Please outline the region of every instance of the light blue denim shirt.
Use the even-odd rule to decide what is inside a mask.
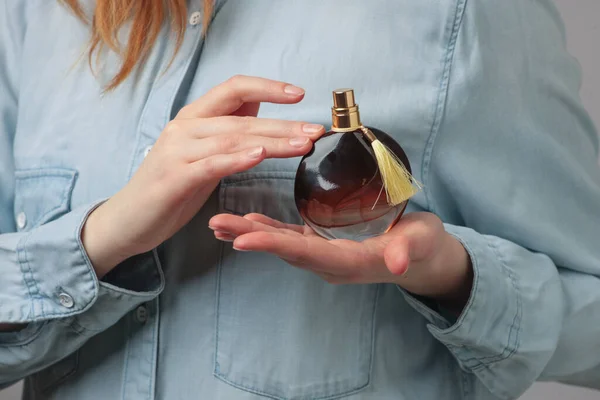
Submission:
[[[0,323],[27,323],[23,331],[0,334],[0,383],[5,385],[26,377],[25,399],[339,399],[513,399],[539,378],[600,387],[600,171],[596,163],[598,144],[595,130],[578,97],[581,71],[566,51],[562,24],[550,0],[525,0],[239,1],[219,1],[207,40],[201,38],[200,1],[190,2],[190,19],[182,47],[167,70],[175,45],[166,30],[137,74],[112,93],[102,95],[102,87],[119,68],[117,56],[109,54],[96,78],[82,56],[90,30],[55,0],[3,0],[0,6]],[[152,252],[129,259],[101,281],[96,278],[79,236],[88,212],[127,183],[166,124],[180,108],[236,73],[292,82],[306,89],[306,99],[297,106],[263,105],[260,116],[329,124],[332,88],[354,87],[365,122],[392,134],[405,149],[425,190],[411,201],[409,211],[434,211],[469,252],[475,273],[471,298],[459,319],[448,318],[427,300],[416,298],[391,284],[331,285],[268,254],[240,253],[215,239],[206,223],[215,213],[263,213],[286,222],[300,223],[293,199],[293,178],[299,159],[268,160],[252,170],[226,178],[200,213],[173,238]]]

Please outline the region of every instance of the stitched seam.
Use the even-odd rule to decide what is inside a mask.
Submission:
[[[467,0],[458,0],[456,7],[455,16],[446,50],[446,54],[443,60],[443,69],[442,76],[438,90],[438,96],[434,113],[434,117],[424,153],[422,161],[421,174],[424,184],[424,193],[427,206],[431,211],[435,213],[430,191],[428,183],[433,149],[435,140],[438,133],[444,111],[449,90],[449,82],[458,35],[462,22]]]
[[[151,369],[151,373],[148,386],[148,400],[154,399],[155,384],[156,374],[156,369],[158,353],[157,336],[158,336],[159,324],[160,320],[159,315],[159,298],[157,297],[154,301],[155,305],[154,322],[152,333],[152,352]]]
[[[465,319],[470,312],[472,307],[475,300],[475,295],[469,299],[467,304],[464,309],[462,314],[456,322],[451,328],[444,330],[443,334],[448,334],[454,332],[463,326]],[[464,241],[459,236],[453,235],[463,246],[471,258],[473,265],[479,266],[480,264],[479,260],[476,253],[472,250],[468,243]],[[474,280],[473,282],[472,293],[478,294],[480,279],[480,274],[474,274]],[[471,359],[460,360],[466,362],[470,361]]]
[[[464,399],[468,399],[471,398],[470,382],[469,377],[466,372],[459,368],[459,372],[461,380],[461,387],[462,395]]]
[[[225,186],[231,186],[239,184],[250,181],[259,181],[279,179],[284,180],[295,180],[295,173],[287,171],[270,171],[268,172],[260,172],[249,174],[235,178],[229,177],[223,180],[222,184]]]
[[[215,288],[216,301],[215,308],[215,344],[214,367],[213,373],[216,377],[220,374],[220,370],[218,361],[219,343],[220,300],[221,290],[221,278],[223,266],[224,252],[224,243],[219,240],[219,260]],[[226,187],[219,187],[219,197],[218,202],[221,209],[225,209],[225,203]]]
[[[57,212],[64,212],[69,209],[69,205],[70,195],[74,187],[75,175],[71,176],[73,177],[68,178],[61,195],[61,202],[59,205],[48,211],[40,217],[37,220],[33,225],[34,226],[45,223],[47,218],[55,216],[53,214]],[[57,176],[53,178],[58,178]]]
[[[21,265],[21,270],[27,285],[29,294],[32,299],[30,313],[29,317],[35,315],[35,300],[38,300],[41,308],[41,316],[45,317],[43,306],[42,296],[34,276],[29,260],[27,251],[25,247],[32,234],[28,233],[18,245],[17,248],[18,257]],[[22,270],[24,265],[26,267],[26,271]]]
[[[47,321],[42,321],[39,325],[30,335],[25,338],[15,341],[11,342],[7,340],[2,339],[2,343],[0,343],[0,348],[10,348],[25,347],[29,345],[41,335],[43,328],[47,325]]]
[[[165,102],[167,106],[163,115],[163,121],[165,125],[169,122],[169,118],[172,111],[174,100],[179,92],[180,86],[192,62],[195,57],[193,56],[183,60],[175,66],[175,62],[171,66],[173,72],[182,67],[182,72],[173,76],[174,88],[168,102]],[[157,91],[156,85],[161,79],[155,79],[152,84],[152,88],[149,95],[141,115],[137,130],[135,141],[135,145],[132,152],[130,165],[128,175],[129,180],[134,172],[134,167],[136,163],[137,154],[139,151],[139,146],[141,138],[146,122],[145,118],[148,112],[149,106],[156,95]],[[195,50],[201,41],[201,36],[198,34],[193,47]],[[160,74],[162,75],[166,75],[167,69]]]
[[[426,318],[430,323],[447,326],[443,329],[448,329],[449,325],[449,322],[443,318],[440,314],[424,305],[417,299],[414,298],[399,285],[395,285],[397,290],[401,293],[408,304],[415,308],[419,312]],[[461,346],[453,346],[456,347],[463,347]]]
[[[75,310],[68,315],[74,315],[78,311],[83,312],[90,308],[93,303],[97,300],[99,292],[99,288],[98,279],[92,264],[88,257],[83,244],[81,240],[81,232],[86,221],[89,215],[97,206],[96,206],[88,210],[87,211],[84,218],[82,218],[81,222],[75,226],[75,229],[73,233],[73,238],[74,236],[81,257],[84,261],[85,267],[87,267],[87,273],[89,277],[92,282],[93,288],[93,295],[89,302],[82,307],[79,308],[79,310]]]
[[[148,112],[149,106],[156,95],[157,90],[156,85],[161,79],[155,79],[152,84],[152,87],[150,93],[143,109],[137,129],[135,140],[135,145],[132,151],[131,160],[128,174],[128,178],[131,178],[134,172],[134,168],[139,150],[139,145],[141,140],[142,132],[144,129],[146,122],[146,116]],[[183,60],[175,66],[175,64],[171,64],[174,72],[180,67],[184,65],[183,72],[177,75],[177,79],[173,78],[174,82],[181,82],[185,73],[188,69],[193,57]],[[165,115],[162,119],[168,122],[168,117],[172,107],[173,102],[179,90],[179,86],[177,86],[170,97],[168,102],[166,103],[168,106],[165,111]],[[195,42],[197,46],[199,38]]]
[[[234,181],[225,182],[224,185],[227,186],[234,186],[239,184],[243,184],[250,181],[259,181],[280,180],[295,180],[295,178],[293,177],[254,177],[252,178],[247,178]]]
[[[363,386],[365,387],[369,386],[371,382],[371,378],[374,366],[374,359],[376,340],[376,327],[377,319],[376,319],[378,303],[379,301],[381,284],[377,284],[376,287],[374,302],[373,306],[371,324],[372,322],[371,337],[371,349],[369,361],[369,371],[366,384]]]
[[[65,169],[49,168],[48,169],[40,168],[41,169],[21,170],[15,173],[15,175],[17,180],[15,189],[15,193],[19,193],[22,184],[29,182],[42,181],[46,179],[62,179],[66,180],[66,184],[61,184],[63,191],[60,196],[61,200],[60,204],[49,210],[35,220],[31,222],[31,226],[35,227],[44,222],[46,219],[57,211],[66,211],[68,207],[70,196],[74,187],[74,183],[77,176],[77,171]]]
[[[374,304],[372,310],[371,347],[369,365],[369,372],[367,376],[367,381],[363,384],[345,391],[329,395],[322,394],[312,395],[310,399],[319,400],[325,400],[343,397],[360,392],[370,385],[371,379],[371,373],[373,366],[375,339],[375,332],[376,328],[375,323],[376,310],[378,302],[380,285],[377,285],[374,296]],[[216,337],[214,365],[213,375],[217,378],[236,388],[276,400],[298,399],[298,395],[290,397],[283,397],[269,393],[255,387],[241,384],[233,381],[225,377],[220,371],[218,361],[219,311],[217,309],[216,316],[217,321],[216,326]],[[221,263],[220,261],[217,285],[217,289],[219,293],[217,297],[217,307],[220,301]],[[352,385],[352,379],[346,379],[348,380],[336,382],[339,385]],[[223,252],[224,247],[222,244],[221,248]]]
[[[221,374],[218,360],[219,348],[219,337],[220,315],[221,286],[221,279],[223,266],[224,252],[224,243],[219,242],[219,262],[217,274],[217,278],[215,290],[216,290],[215,319],[215,346],[214,367],[213,374],[218,377]]]
[[[287,397],[282,397],[272,394],[251,386],[248,386],[234,382],[225,377],[221,371],[218,360],[219,350],[219,336],[221,296],[221,286],[225,245],[223,242],[219,242],[220,252],[215,291],[216,291],[215,320],[215,349],[213,375],[224,382],[238,389],[265,397],[277,400],[287,400]],[[338,398],[351,395],[359,392],[369,386],[372,372],[375,346],[375,333],[376,327],[375,325],[376,311],[379,295],[379,286],[377,284],[372,314],[371,345],[371,349],[369,363],[369,370],[366,383],[344,392],[337,393],[330,395],[319,395],[310,398],[316,400],[325,400]],[[219,205],[221,209],[228,210],[225,206],[225,202],[227,187],[223,186],[220,194]],[[343,384],[343,382],[338,382],[338,384]],[[296,398],[299,396],[294,396],[291,398]]]
[[[510,280],[516,299],[516,312],[510,327],[506,346],[504,348],[499,354],[483,357],[472,357],[461,361],[466,362],[476,362],[480,364],[472,368],[475,370],[488,366],[506,359],[513,355],[518,349],[520,342],[520,337],[522,310],[522,301],[520,292],[513,272],[508,267],[498,248],[488,240],[488,246],[500,261],[502,268],[506,273]]]
[[[30,320],[23,320],[23,322],[34,322],[45,319],[44,318],[57,316],[66,317],[72,316],[88,310],[96,300],[98,295],[98,284],[96,276],[90,261],[83,249],[83,245],[80,239],[79,233],[81,232],[85,218],[76,226],[74,234],[79,252],[84,260],[85,263],[88,268],[87,272],[91,279],[94,287],[94,296],[84,307],[75,307],[67,312],[44,313],[42,307],[42,318],[33,318]],[[27,241],[33,232],[29,232],[29,234],[23,239],[22,250],[16,250],[27,254],[27,252],[24,248]],[[85,215],[88,215],[95,208],[90,208]],[[36,299],[43,299],[42,295],[35,296]],[[27,256],[24,261],[28,263]]]
[[[35,180],[43,180],[44,178],[59,179],[66,179],[67,183],[64,187],[61,197],[61,201],[59,205],[49,210],[41,217],[31,224],[35,227],[40,222],[58,210],[67,210],[69,201],[67,197],[72,192],[77,172],[72,170],[51,168],[53,169],[43,169],[21,170],[15,175],[20,182]],[[45,313],[44,308],[43,296],[36,281],[34,271],[31,266],[29,254],[26,248],[27,243],[31,237],[32,232],[29,232],[17,246],[17,256],[21,266],[21,271],[28,289],[29,294],[32,299],[29,315],[27,319],[35,314],[35,300],[39,301],[42,318],[54,315]],[[27,272],[22,268],[27,266]]]
[[[494,252],[500,261],[503,269],[507,274],[510,280],[516,299],[516,305],[517,309],[509,330],[509,333],[506,346],[502,353],[496,357],[488,357],[480,358],[479,361],[488,365],[508,358],[516,352],[520,344],[521,319],[522,315],[522,300],[520,291],[514,273],[509,269],[505,259],[496,245],[488,241],[488,245]]]
[[[234,209],[228,206],[226,201],[228,188],[246,184],[250,181],[261,181],[284,180],[295,180],[295,175],[296,174],[285,171],[270,171],[268,172],[261,172],[254,174],[252,174],[246,177],[227,182],[228,183],[221,182],[221,202],[220,200],[222,210],[236,215],[243,216],[247,214],[247,212],[242,212]],[[288,175],[294,174],[294,176],[286,176],[274,175],[281,173]]]
[[[215,375],[217,379],[220,379],[228,384],[241,390],[260,395],[269,398],[277,400],[288,400],[302,398],[306,397],[302,397],[294,396],[290,398],[285,397],[281,397],[264,392],[259,389],[254,388],[249,386],[242,385],[231,381],[221,375]],[[365,389],[368,385],[368,383],[357,387],[345,392],[342,392],[331,395],[322,396],[314,397],[309,397],[313,400],[326,400],[339,398],[349,396],[353,394],[357,393]]]
[[[75,170],[66,168],[59,168],[52,167],[48,168],[39,168],[23,169],[19,169],[15,171],[15,177],[22,180],[29,179],[42,178],[50,176],[60,177],[70,179],[76,172]]]
[[[152,374],[149,387],[149,400],[153,399],[155,397],[156,385],[156,377],[158,358],[158,344],[160,332],[160,299],[157,295],[155,299],[155,318],[153,335]],[[160,293],[164,289],[165,281],[161,263],[156,247],[152,251],[156,268],[158,273],[158,278],[161,282],[160,289]]]
[[[493,390],[488,387],[485,385],[488,390],[492,393],[497,396],[499,396],[504,400],[510,400],[514,399],[514,396],[510,394],[506,391],[501,389],[495,388]],[[481,370],[484,370],[493,377],[496,375],[491,371],[490,365],[482,365]]]
[[[129,318],[126,318],[125,325],[125,331],[127,336],[126,341],[126,346],[124,352],[124,361],[122,377],[122,387],[121,400],[129,400],[125,398],[126,393],[126,389],[128,384],[127,381],[128,369],[128,365],[130,354],[131,347],[130,343],[132,339],[130,329],[130,323]]]

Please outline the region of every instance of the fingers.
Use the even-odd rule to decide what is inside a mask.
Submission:
[[[173,120],[166,126],[164,132],[169,135],[178,136],[187,136],[198,139],[227,134],[252,135],[276,138],[305,137],[316,139],[325,132],[325,128],[321,125],[295,121],[289,121],[273,119],[267,119],[247,117],[223,116],[219,117],[202,119],[195,119]]]
[[[233,243],[236,250],[269,252],[298,266],[305,266],[315,270],[335,270],[336,266],[347,265],[354,257],[348,257],[348,252],[343,251],[322,238],[316,237],[307,237],[296,231],[277,227],[251,220],[247,218],[229,214],[220,214],[210,219],[209,227],[216,231],[215,236],[219,239],[225,234],[236,238]],[[264,221],[273,222],[270,218],[262,216]],[[278,225],[283,227],[288,225],[279,222]],[[251,218],[257,218],[259,214],[253,214]]]
[[[235,116],[246,117],[244,116],[256,117],[258,114],[260,107],[260,103],[244,103],[242,106],[235,111],[231,113],[231,115]]]
[[[410,243],[404,236],[399,236],[390,241],[384,250],[384,261],[389,271],[393,274],[398,276],[403,275],[407,272],[410,262],[409,249]]]
[[[305,226],[292,224],[287,224],[276,220],[262,214],[255,213],[251,213],[244,216],[244,218],[253,221],[258,222],[265,225],[271,226],[275,228],[288,230],[303,234],[305,233]]]
[[[237,111],[244,103],[253,103],[268,102],[282,104],[291,104],[299,102],[304,96],[304,90],[295,86],[282,82],[262,78],[245,76],[236,76],[213,88],[206,94],[194,102],[181,109],[176,118],[177,119],[194,118],[203,118],[228,115]]]
[[[200,187],[210,182],[221,179],[226,176],[244,171],[254,167],[265,159],[266,153],[264,147],[259,147],[230,154],[217,154],[194,162],[189,165],[188,172],[190,176],[189,179],[191,185]]]
[[[174,144],[172,147],[178,154],[182,154],[187,162],[192,162],[218,153],[229,154],[260,146],[265,148],[267,158],[281,158],[301,156],[307,153],[312,147],[310,140],[315,140],[325,132],[325,128],[321,125],[292,121],[261,119],[250,117],[237,117],[227,116],[203,119],[172,120],[165,128],[163,135],[163,141]]]
[[[229,242],[233,242],[235,238],[236,237],[225,232],[215,231],[214,234],[216,238],[222,241]]]
[[[221,214],[213,217],[209,222],[209,227],[217,232],[223,232],[233,236],[239,236],[251,232],[261,231],[272,232],[279,232],[280,230],[275,227],[250,220],[239,216],[228,214]]]
[[[426,258],[435,251],[439,245],[439,241],[445,231],[442,222],[438,217],[431,213],[425,212],[414,212],[403,216],[395,227],[391,229],[388,235],[392,240],[403,240],[407,242],[410,260],[418,260]]]
[[[265,158],[285,158],[301,156],[309,152],[312,147],[312,143],[309,138],[302,137],[279,139],[249,135],[223,135],[221,136],[215,136],[198,141],[191,141],[181,148],[185,161],[190,162],[194,162],[200,159],[212,156],[216,154],[233,154],[248,149],[259,147],[265,148]]]
[[[360,269],[363,261],[362,250],[359,244],[348,242],[348,246],[338,246],[322,238],[315,236],[307,236],[262,230],[248,233],[237,237],[234,241],[233,245],[236,250],[266,252],[276,255],[294,265],[316,271],[324,271],[334,274],[347,274],[351,271]]]

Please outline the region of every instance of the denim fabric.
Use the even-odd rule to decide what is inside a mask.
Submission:
[[[600,377],[600,177],[596,131],[579,100],[580,70],[566,51],[562,24],[551,0],[385,0],[219,1],[207,39],[201,37],[202,26],[189,23],[181,48],[169,66],[175,45],[166,27],[150,55],[135,74],[113,92],[102,94],[102,88],[119,68],[119,57],[108,52],[95,76],[82,56],[90,30],[55,0],[5,0],[0,9],[0,323],[25,323],[25,330],[0,334],[0,385],[26,378],[25,399],[320,399],[515,399],[539,378],[599,387]],[[79,238],[88,214],[127,183],[168,121],[184,106],[234,74],[254,75],[291,82],[306,89],[306,97],[299,105],[262,105],[261,116],[329,124],[332,89],[354,87],[364,122],[388,132],[403,146],[425,190],[411,201],[408,211],[434,211],[470,254],[475,274],[471,298],[460,317],[452,319],[436,306],[393,285],[331,285],[270,255],[234,251],[230,244],[216,241],[206,224],[218,212],[241,214],[259,212],[292,224],[301,222],[293,200],[293,178],[299,159],[268,160],[249,171],[227,177],[195,218],[171,239],[153,251],[127,260],[99,282]],[[201,10],[200,0],[189,2],[190,14]],[[93,10],[93,1],[84,1],[86,10]]]

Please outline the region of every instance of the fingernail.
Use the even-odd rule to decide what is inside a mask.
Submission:
[[[289,144],[294,147],[302,147],[309,143],[309,139],[305,137],[294,137],[296,138],[292,138],[289,140]]]
[[[260,147],[250,150],[248,153],[249,158],[256,159],[261,157],[264,151],[264,147]]]
[[[295,96],[302,95],[306,92],[304,90],[298,87],[292,85],[288,85],[284,87],[284,92],[291,95],[297,95]]]
[[[317,133],[323,130],[324,129],[323,125],[315,124],[306,124],[302,126],[302,131],[306,133],[312,134],[313,133]]]
[[[241,249],[237,247],[234,245],[233,248],[234,250],[242,252],[247,252],[248,250]]]
[[[227,232],[218,230],[215,230],[214,235],[215,233],[215,238],[221,241],[228,242],[233,242],[235,238],[235,236]]]
[[[213,230],[215,234],[218,234],[231,235],[231,233],[225,231],[215,227],[209,226],[209,229]]]

